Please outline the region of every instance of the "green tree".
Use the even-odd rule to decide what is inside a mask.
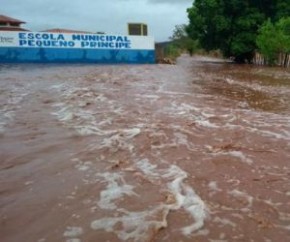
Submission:
[[[287,18],[281,18],[277,23],[273,24],[269,18],[260,29],[258,37],[256,42],[260,52],[266,59],[269,64],[274,64],[278,57],[279,53],[290,54],[290,17]]]
[[[189,24],[187,28],[187,32],[191,38],[199,40],[202,47],[207,51],[216,49],[220,49],[226,57],[234,56],[237,62],[245,62],[246,60],[250,61],[256,48],[256,40],[259,27],[269,18],[274,21],[279,16],[290,16],[290,0],[276,0],[278,1],[269,0],[195,0],[192,7],[188,9]]]
[[[182,40],[182,39],[187,37],[188,36],[186,30],[186,25],[184,24],[180,24],[182,25],[176,25],[173,31],[173,33],[171,37],[169,38],[174,41],[178,40]]]
[[[260,28],[259,34],[257,38],[257,45],[261,53],[266,59],[269,64],[274,64],[276,58],[278,53],[279,43],[277,36],[277,31],[275,27],[272,23],[270,19]]]
[[[288,18],[282,18],[277,22],[276,27],[279,33],[280,39],[281,49],[280,47],[281,52],[283,52],[289,54],[290,52],[290,17],[286,17]]]
[[[168,59],[169,58],[173,60],[177,60],[175,59],[180,55],[180,51],[174,44],[170,44],[166,46],[164,50],[165,55]]]
[[[289,17],[290,15],[290,0],[277,0],[273,2],[276,2],[274,9],[275,14],[272,19],[273,21],[277,21],[283,18]]]
[[[196,40],[191,39],[188,35],[186,30],[187,26],[184,24],[180,25],[176,25],[173,31],[173,33],[171,37],[170,36],[170,40],[172,40],[174,46],[182,52],[182,51],[186,50],[191,56],[198,48],[198,41]]]

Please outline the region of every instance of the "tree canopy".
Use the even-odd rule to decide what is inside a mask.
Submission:
[[[282,18],[277,22],[274,24],[269,20],[263,24],[259,31],[259,34],[257,38],[257,45],[260,51],[266,59],[269,64],[274,64],[276,59],[279,54],[280,53],[284,53],[289,54],[290,52],[290,17],[286,18]]]
[[[259,28],[269,19],[274,22],[281,18],[290,16],[290,0],[213,0],[195,0],[192,7],[187,10],[189,19],[189,24],[187,27],[187,32],[191,38],[199,40],[201,46],[207,51],[216,49],[220,49],[226,57],[233,56],[237,62],[243,62],[246,60],[251,60],[255,49],[257,48],[256,41]]]
[[[184,51],[185,49],[191,56],[198,47],[198,41],[196,40],[191,39],[188,35],[187,31],[186,30],[187,26],[184,24],[180,25],[176,25],[173,31],[173,33],[170,39],[173,43],[173,45],[179,49],[180,51]]]

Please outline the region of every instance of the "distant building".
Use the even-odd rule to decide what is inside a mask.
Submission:
[[[21,27],[21,24],[25,24],[26,22],[16,19],[3,15],[0,15],[0,31],[30,31]]]
[[[129,35],[146,36],[148,35],[148,28],[146,24],[142,23],[128,23],[128,33]]]

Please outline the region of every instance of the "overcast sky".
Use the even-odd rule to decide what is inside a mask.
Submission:
[[[85,30],[94,32],[101,31],[111,34],[127,34],[127,22],[140,22],[148,24],[149,34],[155,37],[156,41],[165,41],[171,35],[175,25],[180,24],[188,23],[186,9],[192,5],[193,0],[0,0],[1,5],[0,14],[6,15],[28,22],[23,26],[33,31],[38,31],[53,28],[65,28],[79,30]]]

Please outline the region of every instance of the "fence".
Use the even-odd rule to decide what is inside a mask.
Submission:
[[[283,67],[288,68],[290,67],[290,54],[288,53],[279,53],[277,56],[275,63],[275,65]],[[263,55],[259,54],[261,53],[256,52],[253,59],[253,63],[257,65],[267,65],[269,64]]]

